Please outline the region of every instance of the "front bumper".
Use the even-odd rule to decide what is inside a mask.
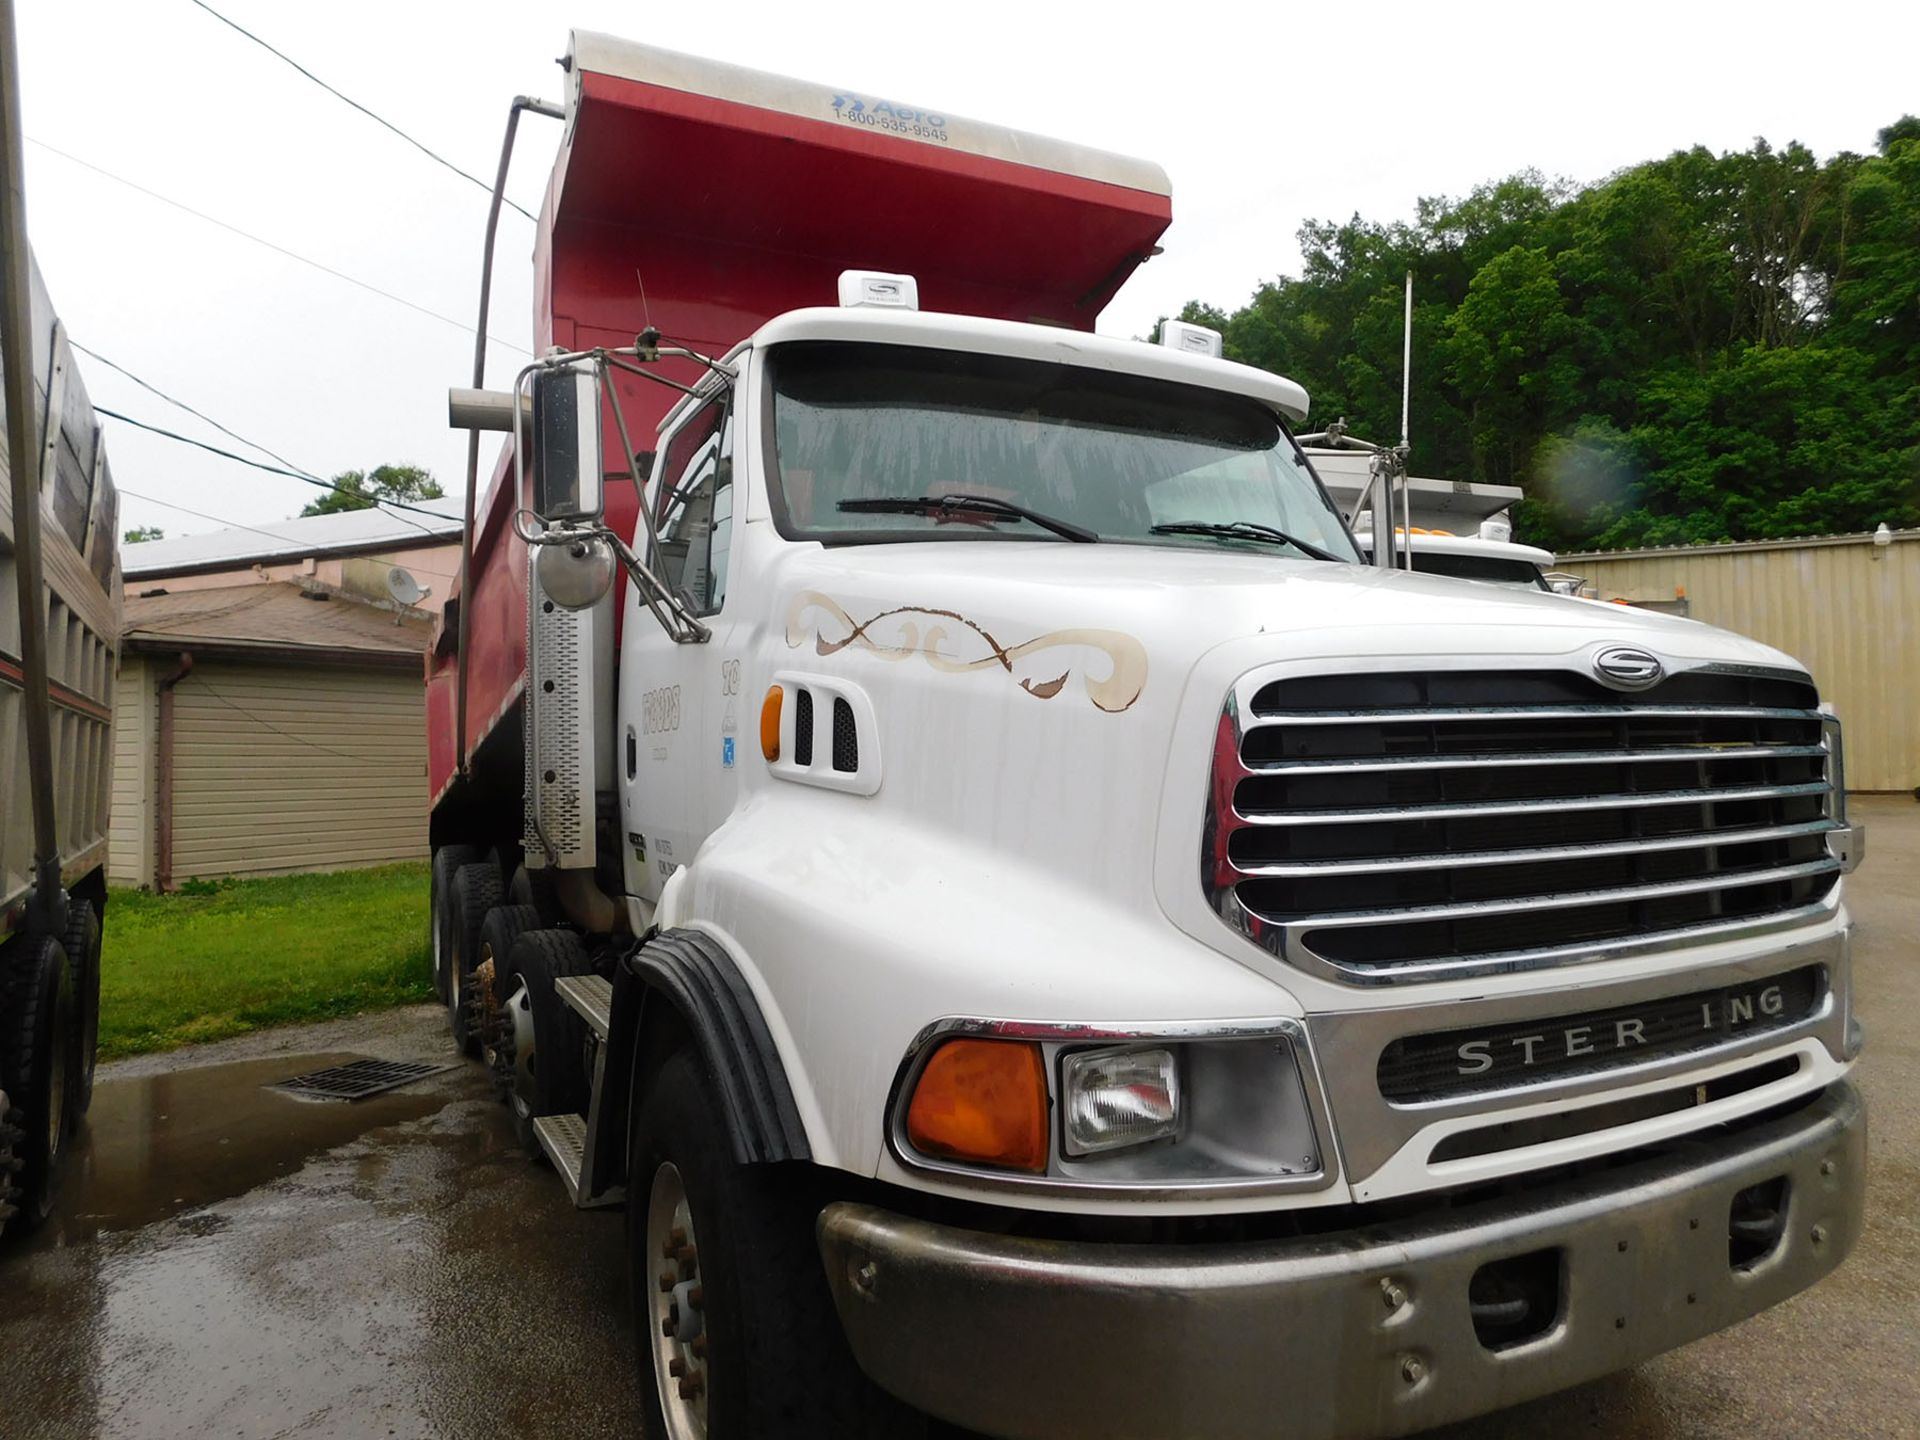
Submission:
[[[1131,1440],[1395,1436],[1505,1406],[1607,1374],[1746,1318],[1802,1290],[1840,1264],[1857,1240],[1864,1211],[1865,1116],[1856,1090],[1844,1082],[1793,1113],[1732,1132],[1696,1137],[1638,1162],[1527,1192],[1332,1235],[1239,1245],[1137,1245],[1049,1241],[962,1230],[851,1203],[830,1204],[818,1220],[819,1243],[840,1316],[859,1363],[877,1383],[932,1415],[997,1436]],[[1482,1264],[1547,1249],[1560,1253],[1559,1316],[1537,1337],[1498,1352],[1479,1343],[1468,1307],[1468,1282]],[[1775,1250],[1746,1270],[1729,1266],[1729,1211],[1736,1192],[1780,1177],[1787,1181],[1786,1228]]]

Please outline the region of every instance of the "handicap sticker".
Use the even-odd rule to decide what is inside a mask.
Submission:
[[[735,742],[733,736],[725,736],[722,742],[722,754],[723,768],[733,768],[735,763]]]

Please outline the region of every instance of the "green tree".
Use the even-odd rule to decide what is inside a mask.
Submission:
[[[382,465],[370,471],[350,470],[332,476],[333,489],[322,493],[300,511],[301,516],[324,515],[371,508],[381,501],[415,502],[442,497],[444,492],[431,473],[422,468],[409,465]]]
[[[134,544],[163,539],[164,533],[161,527],[150,525],[130,527],[123,534],[123,544]]]
[[[1309,390],[1315,429],[1338,417],[1366,438],[1395,438],[1400,410],[1403,276],[1415,276],[1411,433],[1416,474],[1521,484],[1520,534],[1562,548],[1762,537],[1920,523],[1920,120],[1907,115],[1879,132],[1877,154],[1817,157],[1803,145],[1757,141],[1742,151],[1682,149],[1582,187],[1527,171],[1479,186],[1465,197],[1420,199],[1412,223],[1310,221],[1299,231],[1300,274],[1267,280],[1238,309],[1191,301],[1181,317],[1222,330],[1229,357],[1290,375]]]

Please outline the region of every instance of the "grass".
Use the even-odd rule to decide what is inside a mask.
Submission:
[[[427,928],[428,867],[418,863],[360,870],[256,879],[188,883],[185,893],[160,896],[133,890],[111,891],[104,928],[99,1054],[103,1060],[217,1039],[276,1025],[329,1018],[432,999],[431,962]]]

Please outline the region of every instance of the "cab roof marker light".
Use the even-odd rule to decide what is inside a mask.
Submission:
[[[1162,323],[1159,344],[1163,347],[1186,353],[1222,358],[1223,353],[1223,339],[1221,333],[1210,328],[1180,321],[1168,320]]]
[[[912,275],[854,270],[841,271],[838,282],[839,305],[846,308],[866,307],[900,309],[917,311],[919,307],[917,280]]]

